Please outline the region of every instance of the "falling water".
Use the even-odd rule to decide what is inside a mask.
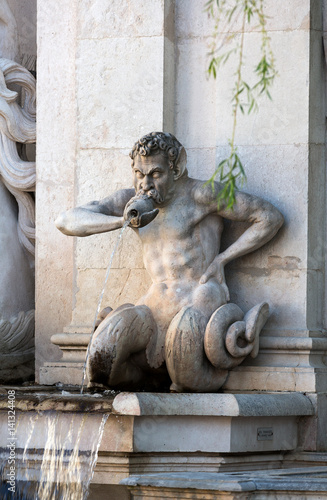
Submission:
[[[88,346],[85,360],[83,369],[83,373],[80,393],[83,394],[83,390],[86,374],[86,368],[89,355],[90,346],[92,341],[93,336],[97,319],[100,312],[102,302],[106,286],[109,276],[114,256],[118,248],[120,241],[125,230],[130,223],[130,219],[124,223],[119,234],[110,258],[101,294],[100,294],[96,311],[93,323],[91,337]]]
[[[51,411],[42,413],[32,422],[32,428],[29,433],[28,444],[35,429],[36,420],[38,424],[38,432],[42,432],[42,426],[46,434],[46,441],[40,469],[40,475],[36,485],[26,476],[24,483],[17,491],[17,498],[24,500],[86,500],[88,496],[88,489],[93,476],[105,424],[108,418],[108,414],[100,415],[74,414],[73,416],[61,412],[55,413]],[[33,468],[33,459],[28,458],[28,466],[35,470],[39,468],[36,461]],[[24,451],[23,460],[27,461],[27,445]],[[67,432],[67,418],[70,418],[69,427]]]
[[[28,453],[30,449],[30,444],[34,431],[36,424],[40,417],[40,413],[38,412],[34,414],[29,418],[29,422],[27,428],[27,438],[26,440],[22,458],[22,463],[27,465],[28,461]],[[25,475],[24,479],[25,481],[25,485],[24,490],[27,490],[24,495],[24,491],[21,493],[24,499],[25,495],[28,500],[29,496],[27,492],[30,487],[29,482],[29,474],[28,465],[25,470]]]
[[[36,413],[32,415],[29,420],[28,430],[28,434],[23,453],[23,462],[25,462],[27,458],[27,453],[32,436],[34,432],[35,425],[39,417],[39,413]]]
[[[99,448],[101,443],[103,433],[106,422],[109,416],[108,414],[104,414],[102,417],[101,423],[99,427],[97,440],[95,444],[94,452],[91,452],[91,457],[89,461],[89,472],[86,478],[84,478],[84,487],[83,492],[85,500],[86,499],[88,495],[89,486],[92,480],[94,473],[95,468],[97,461]]]

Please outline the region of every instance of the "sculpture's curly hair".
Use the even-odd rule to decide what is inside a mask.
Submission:
[[[175,170],[182,151],[184,150],[182,145],[171,133],[157,132],[152,132],[142,137],[140,140],[135,143],[133,148],[129,155],[132,160],[132,167],[134,164],[134,159],[136,155],[147,156],[154,154],[160,153],[167,157],[168,159],[170,169]]]

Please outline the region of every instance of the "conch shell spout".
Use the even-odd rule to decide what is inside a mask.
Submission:
[[[124,218],[126,221],[130,220],[130,226],[136,228],[145,226],[152,222],[159,212],[159,210],[154,208],[154,200],[150,196],[143,194],[139,194],[132,198],[126,205],[124,212]]]

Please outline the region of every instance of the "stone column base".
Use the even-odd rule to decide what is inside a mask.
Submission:
[[[87,348],[91,335],[91,328],[74,326],[64,328],[64,333],[54,334],[51,338],[52,343],[59,346],[62,352],[62,360],[55,362],[46,362],[40,369],[39,376],[40,384],[45,385],[52,385],[58,383],[73,385],[80,385],[82,381],[83,371]],[[86,377],[85,383],[89,382]]]
[[[229,392],[260,391],[266,391],[287,392],[291,391],[308,392],[327,392],[327,367],[323,368],[318,368],[307,366],[303,367],[261,366],[244,366],[242,365],[230,371],[228,378],[222,389]]]

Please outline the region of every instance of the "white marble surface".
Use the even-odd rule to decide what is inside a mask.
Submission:
[[[56,351],[50,346],[49,337],[70,324],[89,329],[114,237],[104,235],[73,243],[52,229],[51,224],[60,211],[131,185],[128,151],[135,139],[153,125],[163,123],[161,97],[156,109],[152,94],[144,91],[157,88],[161,96],[165,91],[150,61],[162,69],[163,11],[163,2],[156,2],[156,9],[147,9],[147,3],[122,1],[112,10],[102,2],[84,2],[75,12],[76,4],[72,2],[69,8],[58,3],[48,12],[41,8],[39,14],[40,80],[39,103],[40,116],[39,181],[39,206],[45,206],[39,216],[38,334],[40,359],[56,360]],[[268,299],[272,313],[266,327],[267,334],[286,336],[315,336],[322,328],[322,272],[325,243],[319,232],[324,210],[322,123],[323,113],[320,107],[320,28],[319,9],[313,9],[311,47],[309,43],[309,1],[280,0],[268,4],[268,28],[280,73],[272,90],[273,101],[262,101],[259,113],[240,123],[237,139],[248,176],[247,191],[262,196],[278,206],[285,216],[286,224],[278,236],[261,251],[240,259],[226,271],[233,300],[246,310],[259,300]],[[175,61],[176,67],[175,94],[175,134],[187,146],[190,174],[204,180],[213,172],[215,162],[225,154],[230,122],[229,91],[233,70],[224,68],[220,81],[207,80],[205,73],[208,43],[212,28],[199,2],[192,0],[177,0],[176,5]],[[125,238],[113,267],[112,286],[105,296],[105,305],[116,305],[136,298],[138,287],[146,285],[148,279],[138,255],[139,249],[134,238]],[[288,374],[283,384],[283,372],[267,377],[269,388],[295,388],[301,377],[301,387],[319,387],[308,367],[302,377]],[[253,28],[246,32],[246,47],[253,58],[257,51],[259,33]],[[269,358],[276,366],[279,351],[265,353],[262,369]],[[48,92],[59,95],[54,107],[48,107]],[[146,55],[141,51],[152,43],[155,52]],[[61,56],[64,46],[70,57],[63,63]],[[142,65],[143,57],[148,57],[147,72]],[[51,149],[51,160],[47,157],[50,142],[56,146]],[[264,386],[262,379],[253,379],[258,386]],[[234,236],[230,230],[225,241],[231,241]],[[285,352],[278,363],[285,366]],[[42,61],[49,70],[42,74]],[[309,355],[311,364],[319,358]],[[295,359],[295,350],[290,356],[292,363]],[[120,66],[123,53],[126,63]],[[241,228],[232,227],[237,235]],[[93,71],[84,71],[89,64]],[[252,375],[245,378],[251,384]],[[133,247],[133,255],[127,250]]]
[[[36,376],[38,380],[38,368],[48,359],[56,360],[60,358],[60,350],[50,342],[51,334],[62,331],[63,326],[70,323],[71,319],[73,298],[73,262],[74,242],[60,234],[53,225],[60,207],[74,204],[74,185],[76,142],[75,57],[76,33],[76,1],[50,1],[45,8],[44,2],[38,3],[38,72],[37,171],[38,177],[36,199],[37,206],[42,207],[36,214],[37,263],[36,282]],[[55,99],[48,96],[57,96]]]

